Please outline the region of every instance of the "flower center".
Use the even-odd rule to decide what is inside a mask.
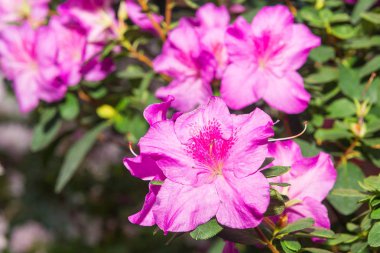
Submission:
[[[207,125],[200,129],[198,131],[189,141],[187,145],[187,151],[192,157],[196,162],[200,166],[208,168],[212,173],[214,175],[222,175],[223,164],[225,160],[228,156],[228,152],[233,144],[233,137],[227,140],[222,137],[220,123],[215,120],[212,120]]]

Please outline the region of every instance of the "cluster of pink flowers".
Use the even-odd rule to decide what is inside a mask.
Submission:
[[[69,86],[77,85],[82,79],[90,81],[103,80],[113,67],[111,59],[100,60],[99,54],[112,35],[112,26],[115,19],[111,5],[111,1],[84,1],[70,0],[58,6],[57,14],[51,16],[49,22],[46,21],[48,10],[48,1],[41,1],[30,0],[26,1],[0,1],[1,22],[0,41],[0,67],[6,78],[12,81],[21,111],[28,112],[34,109],[38,104],[40,100],[50,103],[63,98]]]
[[[290,114],[299,113],[305,110],[310,99],[310,94],[303,88],[303,78],[296,72],[305,62],[310,50],[320,45],[320,39],[312,34],[306,26],[301,24],[294,24],[294,19],[287,7],[281,5],[263,8],[255,17],[250,25],[241,16],[229,27],[230,18],[227,10],[224,6],[218,7],[212,4],[206,4],[197,11],[195,18],[185,18],[181,19],[178,26],[170,33],[161,55],[156,58],[154,65],[156,71],[170,76],[174,79],[167,87],[161,88],[156,93],[157,97],[162,98],[172,94],[176,99],[172,106],[181,111],[188,111],[194,108],[199,104],[205,103],[212,94],[212,86],[218,86],[218,81],[221,80],[220,94],[230,108],[235,109],[241,109],[262,99],[272,107]]]
[[[273,165],[291,166],[291,171],[271,181],[291,183],[289,187],[278,189],[294,203],[282,214],[287,216],[290,223],[305,217],[314,217],[316,226],[328,228],[330,224],[326,209],[321,203],[333,186],[336,176],[336,172],[328,155],[323,153],[311,158],[303,157],[298,145],[291,141],[269,143],[269,139],[273,134],[273,122],[266,113],[257,108],[251,114],[235,115],[231,114],[222,98],[211,97],[209,102],[190,112],[174,114],[171,118],[167,118],[167,111],[173,101],[173,97],[168,97],[163,103],[151,105],[145,110],[144,115],[151,127],[139,143],[140,155],[134,158],[125,158],[124,163],[133,176],[149,181],[153,180],[141,211],[129,217],[132,223],[147,226],[156,225],[166,232],[188,232],[214,218],[223,226],[238,229],[252,228],[260,225],[269,203],[269,182],[263,175],[260,168],[266,157],[275,157]],[[162,185],[156,185],[153,181],[163,181]]]

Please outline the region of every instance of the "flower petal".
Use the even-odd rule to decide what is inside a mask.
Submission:
[[[228,53],[229,59],[232,63],[239,62],[252,62],[254,49],[253,39],[251,34],[251,30],[250,26],[244,18],[240,17],[226,30],[225,41]]]
[[[305,197],[307,198],[302,199],[302,203],[291,207],[288,209],[286,211],[288,218],[288,222],[291,223],[296,221],[302,218],[307,218],[309,217],[314,219],[315,223],[314,225],[318,227],[321,227],[329,229],[330,227],[330,221],[328,216],[328,212],[326,208],[323,204],[316,200],[310,197]]]
[[[244,178],[236,178],[232,172],[223,172],[224,177],[219,176],[215,182],[216,187],[221,203],[216,216],[219,223],[228,227],[240,229],[251,228],[258,226],[261,222],[263,218],[263,214],[266,210],[268,206],[270,197],[269,196],[269,184],[266,178],[259,172],[248,176]]]
[[[150,125],[152,125],[157,122],[162,121],[167,119],[166,116],[167,112],[170,107],[172,102],[174,101],[174,97],[173,96],[169,96],[165,98],[164,98],[162,103],[158,103],[149,105],[144,111],[143,116],[144,114],[144,117]]]
[[[286,140],[288,141],[278,141],[270,143],[268,146],[269,153],[271,157],[275,157],[275,160],[273,161],[273,165],[282,166],[290,166],[297,161],[300,160],[304,159],[299,145],[295,142],[291,140]]]
[[[270,31],[276,34],[285,32],[288,26],[293,24],[294,19],[292,14],[286,6],[282,5],[277,5],[275,6],[271,6],[263,7],[257,14],[254,18],[251,25],[253,31],[256,36],[259,36],[266,31]]]
[[[212,3],[206,3],[196,11],[196,18],[200,21],[202,28],[206,29],[223,28],[228,26],[230,18],[227,8],[224,6],[219,6],[219,7]]]
[[[168,86],[159,88],[156,93],[156,97],[163,99],[170,95],[176,99],[172,102],[172,106],[178,110],[185,112],[195,108],[197,105],[205,103],[212,94],[211,88],[209,84],[204,83],[202,79],[190,77],[184,77],[186,78],[177,79],[171,82]]]
[[[310,94],[304,89],[303,84],[303,79],[298,73],[293,71],[289,71],[285,76],[280,78],[270,74],[266,75],[267,83],[268,86],[263,98],[270,106],[281,111],[283,111],[289,114],[295,114],[303,112],[307,108],[310,98]]]
[[[143,226],[151,226],[155,225],[155,221],[152,209],[154,205],[156,202],[157,195],[160,190],[161,186],[153,185],[149,184],[149,191],[145,198],[145,200],[143,206],[141,210],[135,214],[128,217],[129,221],[134,224],[137,224]]]
[[[125,157],[123,161],[125,166],[130,172],[132,176],[137,177],[143,180],[153,180],[153,178],[157,177],[164,178],[163,174],[161,170],[157,165],[155,161],[148,156],[144,155],[140,155],[138,156],[133,158],[129,158]]]
[[[225,241],[225,245],[223,249],[223,252],[221,253],[239,253],[239,252],[236,247],[235,244],[235,243],[229,241]]]
[[[318,156],[311,158],[305,158],[293,164],[290,173],[292,178],[288,181],[291,185],[289,188],[288,196],[292,199],[302,199],[307,197],[311,197],[321,202],[328,194],[334,185],[336,178],[336,171],[329,155],[322,152]]]
[[[207,184],[197,187],[189,186],[178,184],[169,180],[166,180],[157,196],[157,202],[153,209],[155,220],[159,227],[166,232],[187,232],[193,230],[198,226],[209,221],[216,213],[220,204],[218,195],[213,184]]]
[[[215,123],[218,124],[219,129],[224,139],[228,139],[232,136],[233,130],[232,118],[228,108],[225,103],[221,98],[217,97],[210,97],[208,103],[201,106],[196,110],[186,113],[185,113],[178,117],[175,123],[175,132],[177,136],[181,143],[186,144],[201,130],[206,128]]]
[[[267,156],[268,158],[268,150],[267,146],[269,137],[273,136],[273,122],[268,114],[259,109],[255,109],[252,113],[243,115],[236,115],[233,119],[234,127],[236,132],[235,133],[234,144],[231,149],[230,154],[224,166],[225,169],[232,170],[237,177],[244,177],[257,171],[264,161]]]

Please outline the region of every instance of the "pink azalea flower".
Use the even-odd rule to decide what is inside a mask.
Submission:
[[[112,7],[112,0],[69,0],[58,6],[58,9],[57,9],[60,16],[67,19],[66,21],[69,22],[75,20],[79,22],[81,26],[85,28],[88,32],[88,41],[93,43],[94,42],[99,42],[103,43],[109,39],[115,37],[115,32],[118,26],[114,11]]]
[[[234,109],[240,109],[262,99],[274,108],[289,113],[299,113],[306,109],[311,96],[303,87],[303,78],[296,72],[305,62],[310,50],[320,45],[320,39],[312,34],[310,30],[304,24],[294,24],[294,18],[286,6],[277,5],[273,7],[264,7],[255,17],[250,25],[242,18],[238,18],[234,24],[227,30],[226,43],[230,63],[226,70],[222,79],[221,94],[228,106]]]
[[[0,0],[0,30],[6,26],[10,23],[16,23],[21,22],[27,19],[32,26],[36,25],[44,22],[49,10],[48,5],[51,0],[11,0],[13,1],[5,0]]]
[[[58,47],[55,34],[47,27],[41,27],[34,31],[29,25],[26,24],[20,27],[10,26],[0,32],[0,65],[5,77],[13,81],[13,85],[20,108],[21,112],[28,112],[35,108],[40,100],[48,102],[53,102],[62,99],[68,86],[60,80],[61,69],[57,62]]]
[[[217,63],[217,69],[216,78],[220,79],[227,65],[228,57],[227,50],[225,44],[225,34],[229,24],[230,18],[227,8],[223,6],[218,7],[212,3],[207,3],[198,9],[196,13],[196,22],[198,22],[198,31],[201,37],[201,42],[204,46],[214,57]]]
[[[131,21],[143,30],[153,33],[156,33],[155,29],[152,24],[151,20],[148,18],[147,14],[143,12],[141,6],[135,1],[137,0],[126,0],[126,5],[128,17],[129,19],[130,17]],[[152,16],[156,23],[160,24],[163,20],[163,17],[154,13],[153,12]]]
[[[191,112],[183,114],[174,119],[166,119],[166,116],[156,122],[157,117],[152,117],[157,108],[151,109],[145,114],[150,119],[154,119],[148,132],[139,142],[141,154],[132,165],[130,158],[125,160],[125,164],[134,175],[144,179],[151,179],[162,173],[164,181],[158,192],[147,196],[143,210],[145,214],[149,213],[149,225],[156,223],[163,231],[180,232],[190,231],[214,217],[223,225],[233,228],[251,228],[260,224],[269,202],[269,184],[265,177],[258,171],[267,154],[267,148],[268,138],[273,135],[273,123],[269,116],[259,109],[249,114],[243,115],[231,115],[222,99],[215,97],[211,97],[208,103]],[[148,203],[150,208],[144,210]],[[145,155],[149,158],[143,161]]]
[[[157,90],[156,95],[159,98],[165,98],[169,95],[174,96],[175,100],[172,104],[175,109],[182,111],[188,111],[194,108],[199,104],[206,103],[209,97],[213,95],[210,84],[214,76],[216,63],[213,57],[201,44],[199,34],[191,23],[187,19],[182,19],[177,28],[171,31],[161,53],[154,61],[154,67],[155,71],[165,74],[173,78],[173,80],[167,87],[163,87]]]
[[[314,157],[308,158],[303,157],[299,145],[292,141],[277,142],[271,143],[268,145],[270,156],[275,158],[273,165],[291,166],[291,170],[287,173],[279,177],[273,179],[274,182],[290,183],[290,186],[286,188],[278,187],[280,192],[288,196],[290,200],[296,201],[296,204],[286,209],[285,214],[288,218],[288,222],[291,223],[301,218],[312,217],[315,221],[315,226],[326,228],[330,228],[330,223],[326,207],[321,203],[326,197],[334,185],[336,178],[336,171],[329,155],[323,152]]]

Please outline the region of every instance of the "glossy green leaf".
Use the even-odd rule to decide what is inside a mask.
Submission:
[[[275,177],[279,176],[288,172],[291,168],[292,167],[286,166],[274,166],[267,169],[261,171],[264,175],[264,176],[268,178]]]
[[[78,168],[85,157],[91,149],[95,143],[98,135],[110,125],[107,123],[102,123],[89,131],[73,145],[71,146],[66,155],[61,169],[57,181],[55,191],[60,192],[68,182],[74,174]]]
[[[376,25],[380,25],[380,13],[370,12],[365,12],[360,15],[362,19],[367,20],[367,21],[372,23]]]
[[[341,165],[337,170],[338,174],[337,179],[335,185],[333,189],[329,194],[328,199],[333,206],[338,212],[342,214],[347,215],[351,214],[357,210],[361,205],[357,202],[363,197],[357,194],[361,189],[358,182],[364,180],[364,175],[360,168],[355,165],[356,164],[348,163],[345,165]],[[348,195],[347,193],[352,193]],[[343,191],[345,194],[342,194]]]
[[[53,142],[55,138],[59,132],[60,128],[61,128],[62,122],[58,115],[56,108],[48,108],[41,111],[40,119],[37,125],[35,126],[31,145],[31,150],[35,152],[43,149]]]
[[[351,101],[345,98],[341,98],[341,99],[336,100],[331,104],[327,106],[327,110],[328,114],[327,117],[332,118],[343,118],[354,115],[356,111],[356,109],[355,104]]]
[[[361,92],[359,71],[341,65],[339,68],[339,79],[338,84],[343,93],[349,97],[354,98],[360,98]]]
[[[59,111],[63,119],[68,120],[72,120],[78,116],[80,108],[79,102],[76,96],[70,93],[68,93],[65,98],[65,99],[59,106]]]
[[[368,236],[368,244],[372,247],[380,247],[380,222],[376,222],[370,230]]]
[[[302,218],[304,219],[300,219],[294,222],[289,224],[283,228],[278,232],[279,235],[283,235],[298,231],[308,228],[312,227],[314,224],[314,220],[311,218]]]
[[[332,47],[326,46],[321,46],[316,48],[311,51],[309,57],[313,60],[317,62],[323,63],[335,57],[335,51]]]
[[[352,19],[353,23],[357,23],[359,20],[362,13],[369,9],[372,5],[376,3],[377,0],[357,0],[359,1],[355,4],[354,9],[352,15]]]
[[[263,215],[268,216],[273,216],[281,214],[285,209],[285,202],[283,197],[278,191],[274,189],[270,189],[270,203],[265,214]]]
[[[193,239],[198,240],[205,240],[209,239],[213,237],[223,230],[223,229],[218,223],[216,220],[217,219],[213,219],[208,222],[197,227],[194,231],[190,232],[190,235]]]

